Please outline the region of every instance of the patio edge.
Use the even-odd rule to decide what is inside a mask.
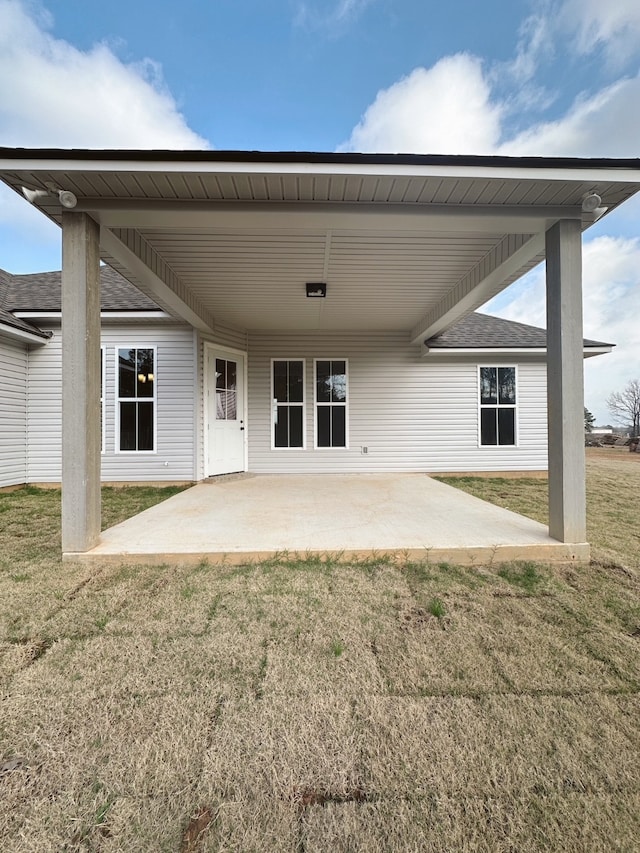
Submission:
[[[559,542],[547,544],[417,548],[397,549],[353,550],[259,551],[215,552],[199,551],[195,552],[111,553],[100,551],[100,546],[87,552],[67,552],[62,555],[63,562],[88,564],[129,565],[156,565],[160,564],[193,565],[206,561],[215,565],[242,565],[277,559],[283,562],[318,557],[343,563],[392,558],[394,562],[411,561],[439,563],[444,562],[462,565],[483,565],[524,560],[547,563],[588,564],[591,556],[589,543],[568,544]]]

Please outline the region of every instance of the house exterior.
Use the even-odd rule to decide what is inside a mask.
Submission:
[[[412,347],[401,334],[246,334],[219,345],[172,317],[110,267],[100,267],[101,318],[101,478],[104,483],[197,481],[218,474],[249,470],[256,473],[328,473],[538,471],[547,469],[546,332],[537,328],[473,312],[439,336]],[[0,270],[0,436],[0,487],[27,483],[60,484],[62,472],[61,272],[14,276]],[[217,456],[216,439],[207,440],[217,421],[241,433],[240,453],[226,460]],[[585,358],[610,351],[612,345],[588,340],[583,343]],[[138,364],[145,359],[144,382],[131,383],[132,353]],[[219,376],[215,384],[207,374],[215,371],[214,359],[226,369],[235,364],[235,376]],[[318,400],[317,377],[332,388],[332,400]],[[132,430],[126,414],[134,409],[140,429]],[[214,393],[203,390],[226,383]],[[213,397],[217,411],[206,408]]]
[[[508,347],[472,355],[434,342],[542,260],[546,259],[547,342],[546,377],[550,536],[563,543],[586,542],[583,431],[581,234],[640,190],[640,160],[334,154],[291,152],[117,151],[0,149],[0,179],[62,227],[62,544],[67,556],[91,550],[100,536],[100,469],[118,477],[127,459],[129,476],[148,477],[144,454],[171,470],[172,453],[162,457],[158,429],[169,397],[160,390],[166,381],[185,402],[173,409],[176,424],[188,424],[192,439],[190,479],[235,470],[319,471],[408,470],[543,468],[542,362]],[[100,258],[124,276],[167,315],[160,320],[191,335],[191,348],[183,375],[162,356],[162,349],[125,322],[101,351]],[[170,479],[186,478],[186,469],[176,464]],[[101,419],[101,388],[108,404]],[[54,338],[39,349],[53,352],[55,329]]]

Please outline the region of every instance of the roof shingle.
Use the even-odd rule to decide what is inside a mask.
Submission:
[[[61,271],[10,276],[9,284],[4,307],[11,311],[61,311]],[[118,273],[107,266],[100,266],[101,297],[101,310],[131,311],[144,310],[160,310],[157,305]]]
[[[459,321],[439,336],[424,341],[428,349],[494,349],[498,348],[545,349],[547,344],[545,329],[481,313],[474,312]],[[584,339],[584,347],[595,347],[612,346],[612,344]]]

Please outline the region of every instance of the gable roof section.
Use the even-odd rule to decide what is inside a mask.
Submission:
[[[546,349],[547,330],[525,324],[477,312],[465,317],[439,336],[425,340],[423,345],[430,350],[479,349]],[[585,339],[584,348],[594,348],[611,347],[615,344]]]

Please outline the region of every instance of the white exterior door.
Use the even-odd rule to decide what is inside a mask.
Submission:
[[[206,396],[207,418],[207,476],[245,471],[244,371],[245,363],[244,356],[215,350],[207,346],[207,383]]]

